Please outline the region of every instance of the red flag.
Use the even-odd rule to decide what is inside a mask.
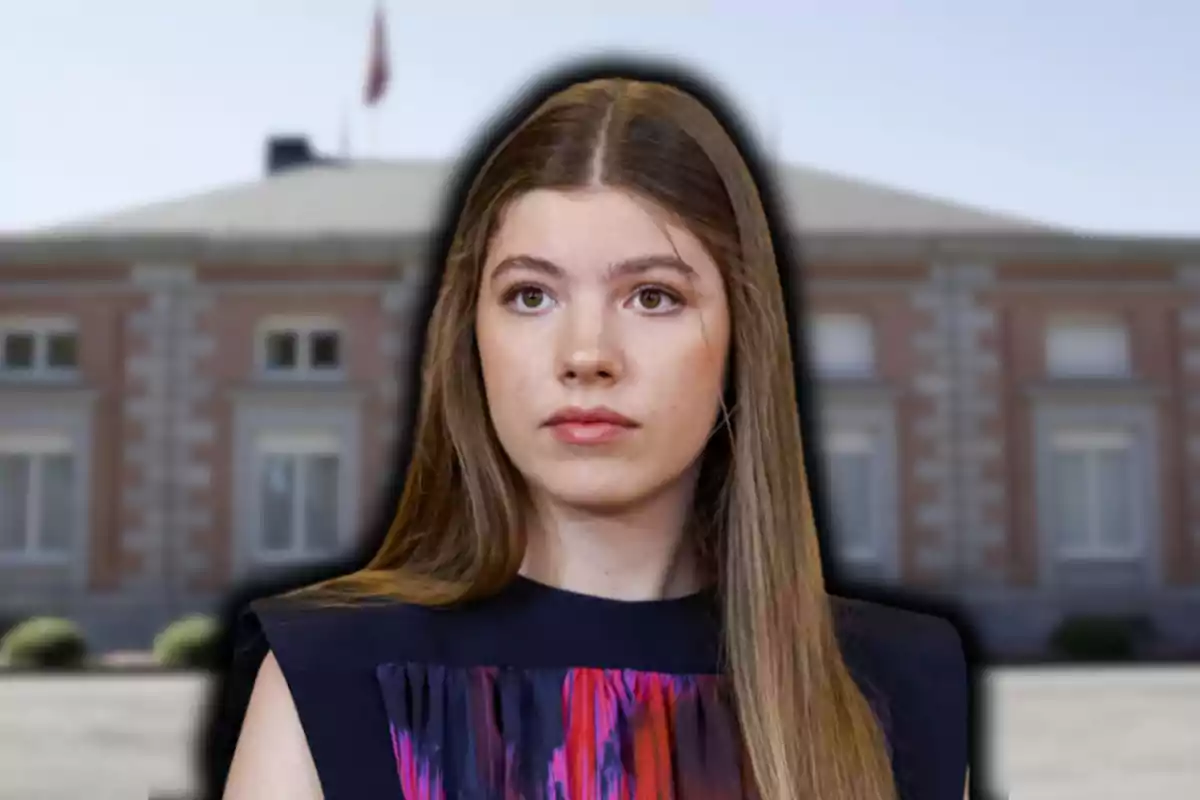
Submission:
[[[384,10],[381,4],[376,8],[373,25],[368,66],[364,89],[364,101],[366,105],[372,106],[378,103],[386,92],[390,78],[390,67]]]

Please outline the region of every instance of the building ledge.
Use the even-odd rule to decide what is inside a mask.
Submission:
[[[1025,391],[1031,399],[1040,400],[1078,402],[1083,401],[1148,401],[1168,397],[1168,390],[1161,385],[1136,379],[1060,379],[1039,382],[1028,385]]]
[[[356,404],[362,402],[368,395],[372,388],[365,383],[332,382],[316,380],[310,381],[285,381],[261,380],[238,384],[229,388],[227,395],[238,403],[261,404],[280,404],[287,407],[302,405]]]
[[[0,379],[0,409],[19,407],[79,408],[91,405],[99,395],[98,390],[80,382],[72,381],[68,382],[51,380],[19,380],[12,378]]]

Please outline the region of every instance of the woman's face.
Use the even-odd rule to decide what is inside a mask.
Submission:
[[[701,454],[719,413],[730,334],[728,306],[720,270],[697,239],[654,207],[617,190],[593,189],[568,192],[537,190],[510,204],[491,244],[482,276],[476,322],[485,391],[492,421],[505,451],[535,491],[570,506],[602,511],[633,505],[680,483]]]

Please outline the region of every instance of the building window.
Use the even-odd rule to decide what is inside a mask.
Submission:
[[[834,431],[829,437],[827,445],[828,468],[836,549],[843,559],[852,562],[873,561],[879,557],[876,513],[879,488],[876,466],[878,454],[875,438],[869,431],[843,429]]]
[[[1103,429],[1060,432],[1053,437],[1053,514],[1055,543],[1061,557],[1075,559],[1127,558],[1137,555],[1141,544],[1138,532],[1137,496],[1138,484],[1134,464],[1134,438],[1128,431]]]
[[[869,377],[875,370],[875,359],[872,327],[868,318],[859,315],[844,313],[823,313],[817,315],[813,323],[816,366],[819,373],[827,377],[844,378],[856,378]]]
[[[266,374],[276,376],[308,377],[338,375],[343,367],[342,334],[337,325],[327,319],[273,319],[263,326],[260,336],[260,365]]]
[[[56,560],[68,555],[74,541],[76,466],[68,438],[51,435],[26,434],[0,437],[0,560]]]
[[[73,373],[78,368],[77,333],[73,324],[67,320],[51,319],[0,319],[0,374],[27,377],[60,375]]]
[[[261,514],[255,553],[261,561],[319,558],[336,552],[339,540],[340,478],[343,464],[340,445],[336,437],[317,434],[300,435],[274,435],[261,438],[258,444],[259,467],[258,486]]]
[[[1113,378],[1129,376],[1130,371],[1129,338],[1127,328],[1118,320],[1095,317],[1091,318],[1078,317],[1053,320],[1048,327],[1046,342],[1046,357],[1047,371],[1052,377],[1069,378]]]

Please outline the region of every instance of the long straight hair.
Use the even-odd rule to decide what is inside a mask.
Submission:
[[[491,596],[516,578],[525,553],[524,484],[496,438],[485,403],[474,325],[482,267],[501,213],[517,196],[535,189],[569,190],[598,184],[628,192],[665,210],[698,237],[721,267],[733,331],[725,420],[703,453],[689,532],[721,595],[725,662],[753,789],[763,800],[895,800],[891,766],[881,727],[842,659],[825,587],[804,459],[788,325],[779,266],[759,191],[740,150],[711,111],[693,95],[665,83],[613,78],[582,81],[555,91],[512,129],[487,156],[468,190],[446,254],[442,278],[426,333],[421,393],[409,467],[397,511],[381,546],[364,569],[305,590],[337,601],[380,597],[436,607]]]

